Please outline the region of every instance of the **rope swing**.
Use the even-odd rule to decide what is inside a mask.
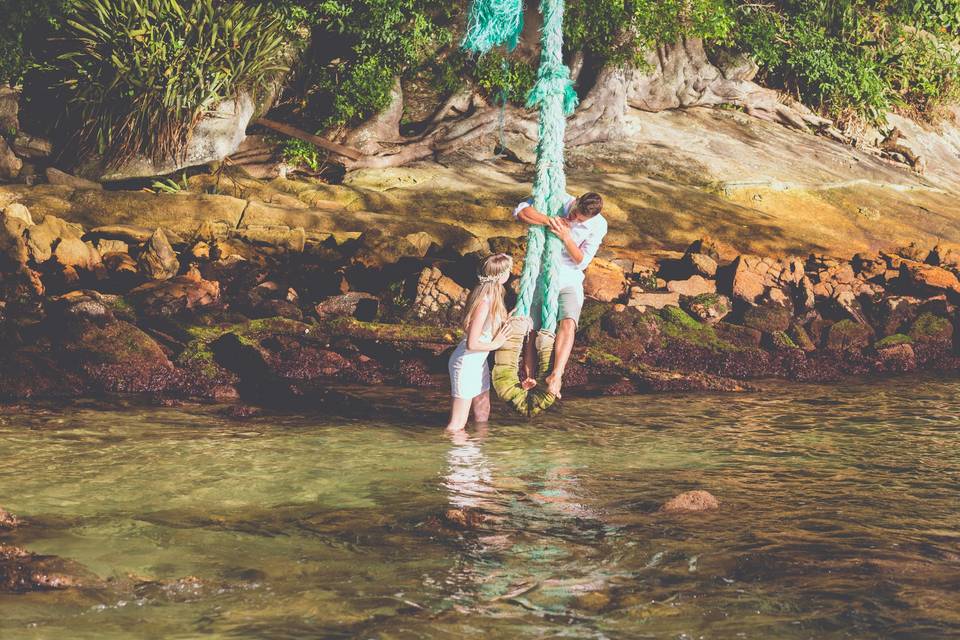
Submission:
[[[510,338],[495,355],[492,383],[497,395],[522,415],[534,416],[546,410],[557,400],[547,389],[543,379],[550,373],[558,314],[559,285],[556,266],[562,250],[561,240],[540,225],[531,225],[529,230],[517,304],[510,322],[513,326]],[[563,215],[566,184],[564,169],[564,140],[567,116],[573,113],[578,102],[569,70],[562,62],[564,0],[541,0],[540,9],[544,22],[541,34],[541,59],[536,82],[527,99],[527,108],[539,107],[538,143],[533,190],[534,207],[550,217]],[[462,45],[464,49],[482,55],[495,46],[504,45],[511,51],[516,47],[523,28],[523,0],[473,0],[468,21],[467,35]],[[530,310],[538,279],[543,293],[541,309],[541,329],[534,340],[539,360],[535,375],[539,384],[530,391],[521,388],[519,369],[524,340],[531,327]]]

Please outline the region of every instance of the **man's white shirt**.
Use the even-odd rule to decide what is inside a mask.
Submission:
[[[574,262],[564,246],[557,268],[560,287],[577,286],[582,285],[585,270],[595,256],[608,230],[608,223],[601,213],[591,218],[570,223],[570,230],[573,241],[583,253],[583,258],[579,263]],[[565,199],[563,217],[567,217],[576,200],[574,196],[567,194]],[[519,203],[514,212],[514,218],[518,217],[521,211],[532,204],[530,200]]]

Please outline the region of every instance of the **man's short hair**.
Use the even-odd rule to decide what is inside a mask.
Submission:
[[[597,193],[591,191],[580,196],[577,200],[577,206],[580,212],[585,216],[591,218],[602,212],[603,206],[603,202],[602,197]]]

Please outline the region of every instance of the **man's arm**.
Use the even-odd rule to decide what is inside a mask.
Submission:
[[[519,203],[514,212],[514,217],[525,224],[532,225],[548,225],[550,218],[535,208],[530,200]],[[576,198],[566,193],[564,207],[565,212],[568,212],[573,203],[575,203]]]
[[[573,262],[579,264],[584,261],[585,255],[581,247],[573,240],[569,225],[565,219],[559,218],[553,218],[548,220],[548,225],[553,233],[561,240],[567,253]]]
[[[539,211],[530,204],[524,203],[526,205],[517,211],[516,214],[517,219],[526,224],[531,225],[548,225],[550,219],[544,214]]]

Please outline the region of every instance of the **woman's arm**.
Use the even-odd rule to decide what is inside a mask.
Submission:
[[[498,349],[502,346],[504,341],[499,334],[495,336],[492,342],[486,342],[481,340],[485,323],[491,307],[491,303],[488,299],[484,299],[476,307],[473,311],[468,323],[467,340],[467,349],[474,351],[493,351]]]

